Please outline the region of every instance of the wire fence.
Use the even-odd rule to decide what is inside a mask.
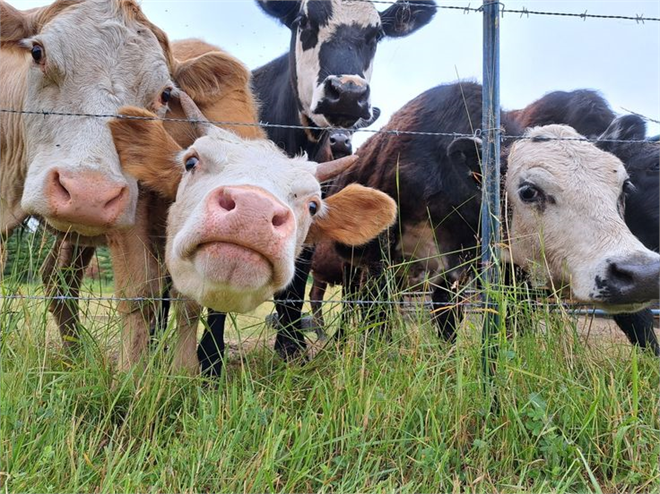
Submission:
[[[591,19],[614,20],[629,20],[641,24],[648,22],[660,22],[660,17],[648,17],[643,14],[623,15],[618,15],[596,14],[590,13],[586,10],[582,12],[568,12],[531,10],[525,7],[511,9],[507,8],[504,3],[496,1],[483,3],[485,4],[478,7],[472,7],[469,2],[467,6],[445,5],[435,5],[434,8],[438,10],[448,10],[461,11],[466,14],[473,13],[482,13],[484,9],[484,5],[493,4],[498,4],[501,17],[507,14],[518,14],[522,17],[539,16],[548,16],[576,18],[584,20]],[[360,2],[369,2],[390,5],[396,3],[391,0],[354,0]],[[429,8],[429,4],[417,3],[413,1],[408,4],[411,7],[420,7]]]
[[[317,126],[294,125],[269,122],[252,123],[229,121],[209,121],[184,118],[124,115],[116,113],[92,113],[55,111],[46,109],[35,111],[4,107],[0,109],[0,113],[27,116],[81,118],[118,119],[157,121],[180,123],[209,123],[223,127],[247,127],[278,128],[296,130],[319,130]],[[660,17],[650,17],[643,14],[619,15],[612,15],[583,12],[566,12],[534,10],[526,7],[516,8],[507,8],[503,3],[495,1],[474,7],[469,4],[461,6],[457,5],[434,5],[437,10],[451,10],[466,13],[483,13],[486,5],[498,5],[500,17],[517,14],[521,17],[540,16],[552,16],[566,18],[632,21],[639,25],[660,22]],[[460,306],[475,310],[486,310],[491,306],[483,301],[475,300],[477,292],[456,302],[437,302],[430,300],[421,301],[397,299],[375,300],[353,299],[328,299],[323,301],[308,299],[267,300],[286,304],[320,302],[328,304],[364,306],[375,305],[386,305],[404,307],[417,307],[421,306],[435,310]],[[135,302],[139,303],[152,302],[186,302],[190,299],[179,297],[138,297],[94,296],[90,295],[74,296],[63,295],[57,296],[12,294],[0,293],[0,300],[12,301],[31,300],[48,302],[53,301],[80,301]],[[477,129],[472,133],[425,131],[413,131],[401,129],[379,129],[355,128],[350,131],[385,135],[397,138],[404,135],[434,137],[467,138],[481,138],[494,129]],[[563,310],[569,310],[577,313],[603,315],[602,311],[586,304],[532,300],[529,304]],[[648,139],[603,139],[584,137],[548,137],[546,140],[648,144]],[[501,140],[511,140],[532,139],[526,135],[507,135],[506,129],[498,128]],[[428,298],[430,291],[419,293],[402,293],[401,296]],[[639,116],[649,122],[660,123],[659,120],[625,109],[628,113]],[[351,0],[381,4],[394,4],[394,1],[380,0]],[[417,3],[413,1],[407,4],[411,7],[420,7],[429,8],[428,4]],[[660,315],[660,310],[653,308],[653,315]],[[327,127],[322,130],[334,130],[336,127]]]
[[[200,124],[211,124],[222,127],[244,127],[277,128],[297,130],[322,130],[327,131],[348,129],[330,126],[321,128],[312,126],[260,122],[255,123],[228,121],[204,120],[189,118],[161,117],[156,115],[150,116],[124,115],[125,114],[67,112],[44,110],[21,110],[9,108],[0,108],[0,113],[33,116],[42,116],[113,119],[148,121],[157,121],[177,123]],[[399,137],[404,135],[437,137],[466,138],[480,138],[491,130],[478,128],[472,133],[425,131],[414,131],[399,129],[378,129],[357,128],[348,130],[354,132],[362,132]],[[597,143],[597,142],[618,143],[649,144],[649,139],[623,139],[576,137],[549,137],[543,137],[543,141],[571,141]],[[497,128],[501,133],[501,140],[525,140],[532,139],[539,140],[538,136],[534,138],[524,135],[507,135],[505,128]],[[635,112],[629,111],[627,112],[651,122],[660,122],[651,118]]]

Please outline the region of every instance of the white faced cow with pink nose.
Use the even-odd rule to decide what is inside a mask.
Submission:
[[[163,129],[161,121],[118,119],[110,122],[114,140],[125,170],[139,179],[142,184],[176,200],[169,210],[167,233],[166,261],[176,289],[201,304],[222,311],[244,312],[254,308],[290,283],[294,274],[294,263],[303,246],[325,237],[350,245],[359,245],[367,242],[393,223],[396,211],[395,202],[382,192],[353,184],[327,200],[322,200],[320,183],[332,178],[356,160],[354,156],[320,164],[310,162],[305,157],[289,158],[269,140],[244,140],[229,132],[206,124],[206,134],[199,138],[187,149],[181,149]],[[187,114],[200,120],[204,118],[187,96],[182,93],[181,100]],[[131,108],[123,110],[126,115],[149,116],[149,112]]]
[[[40,216],[58,230],[76,232],[86,236],[96,236],[115,228],[127,227],[134,223],[138,191],[136,179],[123,174],[105,119],[39,114],[43,112],[86,114],[113,114],[123,105],[140,106],[164,114],[173,84],[170,77],[171,57],[165,34],[146,19],[136,4],[130,0],[59,0],[45,7],[22,12],[0,1],[1,42],[0,59],[0,107],[9,109],[37,114],[2,114],[0,179],[1,231],[6,235],[29,214]]]

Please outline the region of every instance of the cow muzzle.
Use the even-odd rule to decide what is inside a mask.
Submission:
[[[329,145],[332,153],[333,159],[338,159],[352,154],[352,148],[351,135],[348,131],[341,129],[333,129],[328,138]]]
[[[190,259],[201,276],[215,285],[229,287],[233,291],[260,291],[266,286],[279,286],[288,283],[294,260],[292,246],[295,241],[296,223],[292,211],[269,193],[259,188],[248,186],[226,186],[217,188],[207,196],[205,216],[193,236],[183,245],[181,257]]]
[[[595,298],[598,302],[607,306],[640,306],[660,298],[660,256],[655,253],[650,256],[638,256],[608,261],[604,276],[595,276]]]
[[[359,76],[332,76],[327,77],[320,87],[321,91],[319,97],[315,98],[318,102],[312,110],[313,113],[323,115],[328,122],[333,126],[349,128],[362,119],[367,120],[371,119],[370,88],[368,82]]]
[[[37,212],[53,226],[59,230],[66,231],[72,230],[84,235],[97,235],[114,228],[130,226],[134,220],[131,211],[131,191],[127,182],[108,179],[104,174],[94,171],[81,171],[71,172],[64,169],[55,168],[48,173],[44,186],[45,198],[45,210]],[[130,216],[130,222],[126,219]]]

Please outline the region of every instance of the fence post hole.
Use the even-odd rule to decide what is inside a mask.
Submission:
[[[482,335],[482,364],[485,377],[484,385],[487,389],[494,371],[493,362],[497,349],[494,339],[499,326],[499,307],[497,300],[493,300],[493,293],[500,281],[498,246],[500,242],[500,66],[499,50],[500,5],[498,1],[484,0],[482,5],[483,15],[483,75],[482,98],[482,188],[481,227],[481,275],[485,310]]]

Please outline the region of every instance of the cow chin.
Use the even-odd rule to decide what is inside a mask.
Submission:
[[[282,287],[275,281],[278,277],[276,267],[263,255],[249,248],[226,242],[210,242],[200,245],[190,258],[190,262],[182,262],[189,267],[177,270],[175,265],[170,267],[175,286],[184,295],[192,298],[203,305],[219,311],[244,313],[252,310],[271,297],[276,290]]]
[[[230,286],[239,291],[256,291],[267,285],[272,285],[274,267],[269,260],[261,254],[248,248],[227,242],[208,242],[199,247],[193,257],[193,262],[196,269],[204,279],[216,284]]]
[[[66,222],[61,222],[52,218],[47,218],[46,221],[50,227],[60,232],[68,234],[73,233],[77,234],[83,237],[99,237],[104,235],[108,232],[109,228],[100,226],[90,226],[79,224],[73,224]],[[116,225],[115,228],[119,229],[131,227],[133,223],[132,222],[124,225]]]

